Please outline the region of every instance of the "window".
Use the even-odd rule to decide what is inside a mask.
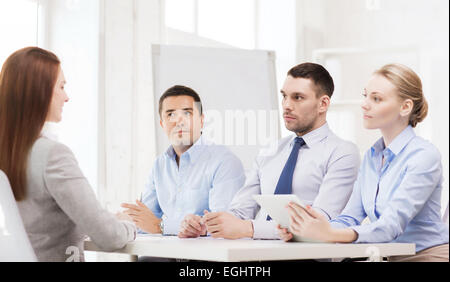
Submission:
[[[240,48],[251,49],[255,48],[256,42],[255,34],[256,20],[256,0],[165,0],[165,23],[166,27],[188,33],[200,37],[216,41],[231,46]]]
[[[96,63],[98,59],[98,1],[86,0],[64,1],[28,0],[0,0],[0,32],[2,39],[0,46],[0,66],[14,51],[29,46],[38,46],[54,52],[59,58],[67,80],[66,90],[71,101],[65,106],[62,123],[56,124],[49,123],[47,128],[56,135],[59,141],[69,146],[74,153],[85,175],[96,192],[97,188],[97,115],[98,67]],[[53,23],[47,26],[45,22]]]
[[[198,0],[198,33],[200,36],[208,38],[240,48],[251,49],[255,49],[255,1],[251,0],[229,0],[225,1],[219,0]]]
[[[5,60],[16,50],[29,46],[36,46],[40,45],[41,39],[41,26],[40,21],[42,20],[41,13],[41,9],[38,1],[28,0],[0,0],[0,33],[3,40],[0,46],[0,65],[2,66]]]
[[[195,33],[196,31],[196,21],[195,16],[196,0],[165,0],[165,25],[168,27],[186,32]]]

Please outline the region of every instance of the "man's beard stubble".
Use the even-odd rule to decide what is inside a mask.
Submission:
[[[313,120],[307,124],[296,124],[294,128],[290,129],[291,128],[286,128],[290,131],[295,133],[299,136],[302,136],[310,132],[314,126],[315,120]]]

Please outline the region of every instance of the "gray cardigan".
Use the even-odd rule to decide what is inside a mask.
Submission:
[[[87,234],[95,244],[103,250],[110,251],[124,247],[126,243],[135,239],[136,233],[136,226],[131,222],[118,220],[115,216],[101,207],[94,193],[87,180],[83,175],[73,154],[69,148],[62,144],[41,136],[33,145],[28,162],[27,177],[27,195],[24,201],[18,202],[19,210],[23,220],[26,231],[36,255],[39,261],[64,261],[69,260],[84,261],[84,254],[83,242]],[[80,255],[79,260],[76,253]]]

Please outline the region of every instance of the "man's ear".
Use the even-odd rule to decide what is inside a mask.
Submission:
[[[406,117],[410,115],[413,109],[414,104],[412,100],[411,99],[407,99],[403,101],[402,106],[401,104],[400,114],[402,117]]]
[[[330,105],[330,97],[327,95],[323,95],[323,96],[319,98],[319,111],[320,113],[327,112],[328,109]]]
[[[164,128],[162,120],[160,118],[160,125],[163,129]]]

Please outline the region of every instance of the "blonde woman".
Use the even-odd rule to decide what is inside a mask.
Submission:
[[[412,256],[390,257],[389,261],[449,261],[449,228],[441,219],[440,212],[441,208],[440,204],[443,178],[440,153],[434,145],[415,134],[413,128],[427,116],[428,106],[422,92],[421,79],[410,69],[400,64],[391,64],[383,67],[375,72],[364,90],[362,108],[364,119],[364,127],[368,129],[380,129],[382,136],[366,153],[358,174],[351,197],[341,215],[330,222],[308,206],[306,210],[291,202],[288,207],[291,222],[290,227],[294,234],[328,242],[351,243],[380,243],[385,242],[416,243],[416,255]],[[279,234],[286,242],[292,238],[292,234],[279,227]],[[370,224],[360,225],[366,216],[370,219]]]
[[[45,122],[59,122],[62,117],[63,106],[69,99],[64,89],[65,79],[58,57],[51,52],[35,47],[29,47],[14,52],[5,62],[0,73],[0,169],[8,176],[27,233],[35,253],[39,261],[83,261],[83,241],[87,235],[103,250],[112,250],[124,247],[126,243],[135,239],[136,227],[129,217],[122,214],[114,215],[101,208],[87,180],[83,175],[73,154],[68,147],[49,138],[43,131]]]

